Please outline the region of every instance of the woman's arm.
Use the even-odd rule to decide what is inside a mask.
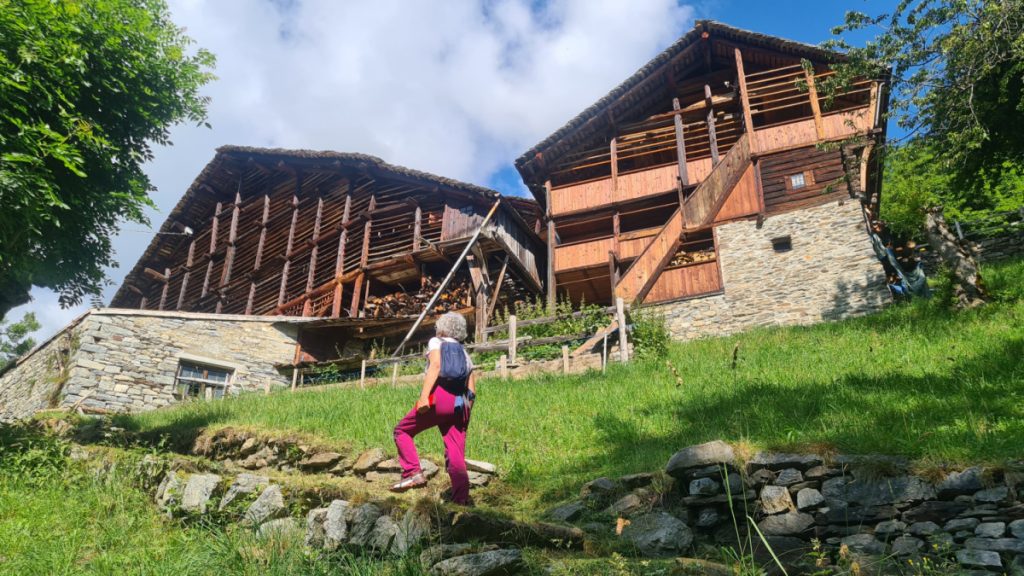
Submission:
[[[419,398],[416,403],[415,408],[418,412],[429,407],[429,396],[434,387],[440,372],[441,353],[439,349],[428,352],[428,366]]]
[[[475,370],[470,373],[468,380],[468,387],[469,391],[473,393],[474,397],[476,394],[476,372]]]

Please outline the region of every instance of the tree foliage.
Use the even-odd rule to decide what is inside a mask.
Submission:
[[[29,336],[41,327],[34,314],[29,312],[19,321],[14,323],[0,322],[0,369],[35,347],[35,340]]]
[[[99,293],[104,283],[104,267],[114,265],[111,241],[121,221],[144,222],[144,208],[152,205],[147,194],[154,188],[141,168],[152,156],[152,145],[169,145],[169,129],[179,122],[205,123],[208,100],[198,92],[212,77],[213,55],[203,50],[192,50],[192,40],[172,23],[164,0],[0,0],[0,319],[11,307],[26,301],[31,286],[46,286],[59,292],[62,305],[75,305],[87,294]]]
[[[985,211],[1022,201],[1021,194],[1003,182],[1008,178],[1019,182],[1024,169],[1024,117],[1024,0],[901,0],[891,13],[872,16],[857,12],[848,12],[845,23],[832,31],[839,37],[827,46],[846,52],[850,60],[836,65],[837,75],[823,83],[822,91],[834,92],[857,77],[869,76],[888,82],[890,100],[888,115],[908,136],[911,148],[890,154],[896,166],[886,182],[887,200],[907,199],[902,216],[912,218],[916,230],[924,223],[923,204],[925,197],[958,210]],[[849,45],[843,38],[844,33],[875,28],[881,32],[863,47]],[[928,186],[923,189],[901,186]],[[898,187],[893,198],[893,183]]]

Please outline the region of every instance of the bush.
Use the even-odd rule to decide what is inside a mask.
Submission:
[[[664,316],[650,309],[639,308],[630,313],[633,321],[631,335],[634,348],[634,355],[640,359],[659,359],[667,356],[671,337],[665,321]]]

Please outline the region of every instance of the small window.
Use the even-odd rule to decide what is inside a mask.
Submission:
[[[223,397],[234,370],[226,368],[204,365],[186,361],[180,361],[175,386],[176,393],[181,400],[196,399],[218,399]]]
[[[785,236],[777,237],[771,239],[772,247],[775,252],[786,252],[792,250],[792,245],[791,236],[787,235]]]
[[[804,173],[800,173],[798,174],[790,175],[789,177],[790,189],[799,189],[805,187],[806,185]]]

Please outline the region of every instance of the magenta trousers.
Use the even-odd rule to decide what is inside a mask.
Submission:
[[[413,409],[401,419],[394,429],[394,437],[403,478],[409,477],[421,471],[417,450],[413,438],[421,432],[436,426],[442,435],[445,450],[446,468],[451,480],[453,502],[463,504],[468,503],[469,493],[469,482],[465,459],[465,444],[470,412],[468,408],[456,413],[454,406],[456,397],[439,386],[434,389],[435,405],[423,413],[418,413]]]

